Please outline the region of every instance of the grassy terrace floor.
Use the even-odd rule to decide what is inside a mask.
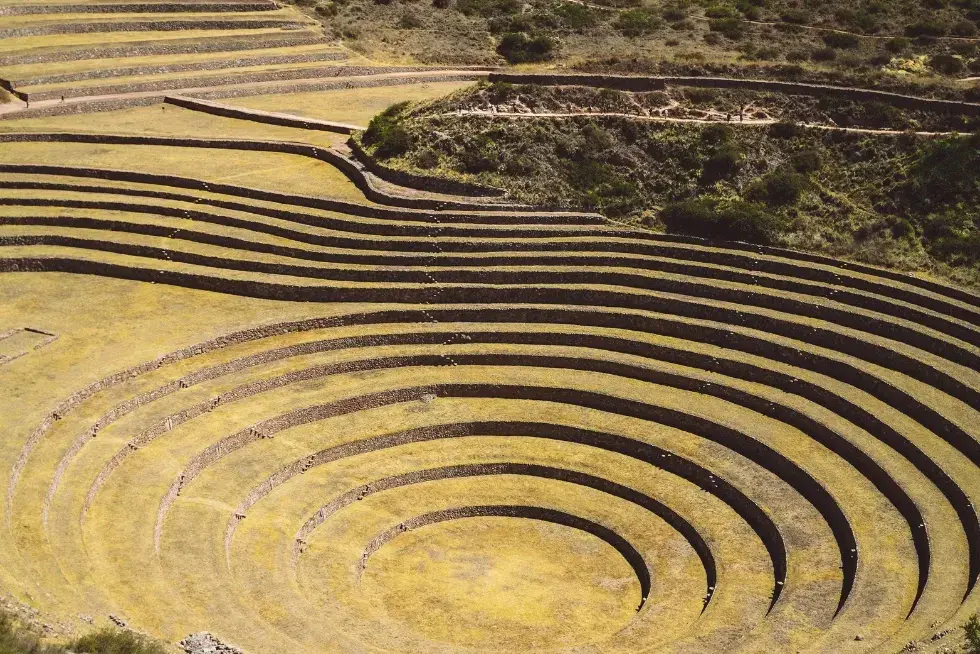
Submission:
[[[76,614],[121,615],[132,625],[171,642],[205,629],[251,652],[366,651],[435,652],[597,648],[611,652],[890,651],[960,623],[975,610],[980,530],[973,507],[980,498],[980,312],[975,294],[892,273],[737,246],[689,242],[596,222],[594,217],[416,212],[373,206],[336,168],[294,155],[161,146],[19,143],[3,148],[0,164],[54,164],[172,175],[170,183],[0,171],[0,332],[31,328],[58,338],[0,366],[0,388],[20,410],[2,413],[0,526],[12,546],[0,552],[2,590],[82,629]],[[168,105],[95,114],[1,122],[0,131],[74,132],[290,140],[329,146],[344,137],[212,116]],[[443,84],[235,99],[235,104],[357,124],[396,98],[433,98],[459,85]],[[343,200],[380,213],[315,209],[222,187],[199,190],[177,178]]]
[[[745,243],[699,241],[612,222],[594,213],[518,208],[379,182],[342,156],[348,134],[264,124],[282,116],[221,117],[228,107],[158,104],[163,96],[193,89],[192,80],[230,78],[215,95],[230,106],[362,126],[393,103],[434,101],[472,82],[422,82],[381,62],[427,62],[462,25],[479,30],[439,64],[496,63],[488,13],[411,28],[410,12],[427,16],[437,8],[363,5],[354,0],[321,29],[311,9],[0,16],[0,30],[103,22],[99,32],[0,39],[0,76],[18,92],[55,94],[28,111],[72,110],[72,94],[138,83],[147,106],[30,119],[14,101],[0,121],[0,199],[0,591],[77,635],[116,618],[168,644],[205,630],[249,653],[643,652],[893,652],[912,641],[939,648],[959,636],[931,639],[980,610],[980,295],[935,279]],[[339,84],[384,83],[390,86],[305,92],[247,75],[314,70],[361,66]],[[113,32],[114,25],[201,21],[289,20],[309,27]],[[596,31],[565,35],[565,63],[585,60],[612,26],[606,14]],[[346,32],[355,4],[366,18],[388,11],[371,33]],[[435,120],[425,138],[466,146]],[[608,38],[607,55],[624,51],[634,39]],[[773,100],[771,110],[812,110]],[[711,56],[735,58],[732,48],[718,46]]]

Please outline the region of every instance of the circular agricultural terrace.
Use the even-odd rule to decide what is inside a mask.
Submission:
[[[205,630],[251,654],[289,652],[894,652],[960,625],[980,607],[980,295],[930,280],[798,252],[661,235],[611,224],[598,215],[532,209],[483,190],[385,168],[343,141],[357,127],[320,114],[334,100],[363,121],[397,100],[432,98],[487,75],[486,68],[378,65],[327,40],[315,21],[275,2],[9,3],[0,9],[0,85],[11,98],[0,110],[0,594],[58,621],[102,625],[108,619],[172,643]],[[859,90],[766,82],[776,90],[879,99],[964,110],[963,104]],[[651,84],[579,77],[549,83]],[[747,84],[718,78],[699,85]]]
[[[3,452],[7,467],[3,513],[5,582],[56,611],[104,610],[165,639],[207,629],[249,651],[891,651],[962,621],[977,608],[980,532],[975,505],[980,492],[980,309],[970,293],[917,278],[814,256],[738,244],[713,244],[608,226],[589,215],[533,212],[315,208],[309,198],[281,194],[261,202],[244,186],[207,186],[190,178],[49,167],[25,182],[22,167],[5,166],[1,288],[20,329],[9,332],[0,381],[23,411],[9,418]]]

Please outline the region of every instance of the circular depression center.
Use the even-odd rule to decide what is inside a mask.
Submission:
[[[635,615],[643,594],[637,572],[615,545],[587,530],[549,521],[519,517],[475,516],[437,522],[399,533],[371,556],[362,576],[362,590],[375,604],[378,611],[422,638],[443,643],[496,650],[561,647],[604,639],[624,627]]]

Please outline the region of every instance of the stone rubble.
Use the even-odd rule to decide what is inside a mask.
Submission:
[[[225,643],[209,632],[199,632],[190,635],[180,642],[179,645],[187,654],[244,654],[243,651],[231,645]]]

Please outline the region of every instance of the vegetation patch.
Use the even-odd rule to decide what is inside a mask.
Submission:
[[[329,31],[355,49],[381,59],[407,56],[425,63],[527,63],[551,61],[573,66],[584,62],[609,72],[621,61],[636,59],[678,65],[733,65],[740,68],[761,62],[796,65],[810,74],[889,75],[903,65],[894,58],[936,62],[899,77],[925,82],[980,73],[980,56],[961,39],[976,38],[980,10],[971,2],[900,3],[866,0],[856,5],[839,0],[803,4],[789,0],[676,0],[647,4],[636,0],[594,0],[587,6],[562,0],[433,0],[425,3],[411,0],[302,0],[320,8],[318,16]],[[522,34],[537,45],[529,48],[513,34]],[[552,44],[547,55],[534,50]]]
[[[113,628],[102,629],[70,641],[62,645],[44,642],[38,632],[23,624],[10,612],[0,611],[0,654],[167,654],[168,650],[163,644],[132,631]]]
[[[520,201],[601,211],[610,217],[677,233],[786,245],[911,270],[933,270],[970,283],[980,278],[980,136],[924,137],[900,130],[906,125],[939,125],[956,118],[909,113],[887,105],[827,102],[809,97],[770,103],[766,94],[748,95],[708,89],[672,89],[648,93],[628,93],[608,90],[492,84],[476,86],[436,101],[398,110],[395,120],[407,133],[412,146],[388,164],[506,188]],[[790,118],[822,116],[827,127],[837,124],[892,130],[869,134],[811,127]],[[673,122],[663,119],[697,110],[710,120],[705,123]],[[565,118],[534,118],[527,113],[565,113]],[[768,116],[772,123],[748,125],[758,115]],[[598,116],[576,115],[586,109]]]

